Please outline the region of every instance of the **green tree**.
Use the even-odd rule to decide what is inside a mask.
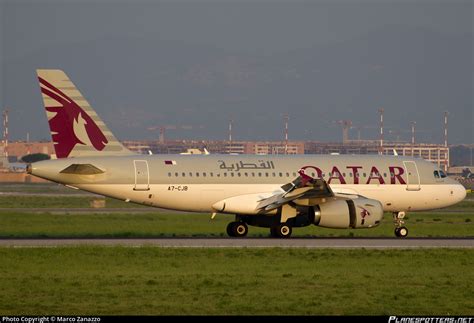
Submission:
[[[49,160],[50,158],[50,156],[46,154],[40,153],[36,153],[32,154],[29,154],[21,157],[21,160],[26,163],[32,163],[43,160]]]

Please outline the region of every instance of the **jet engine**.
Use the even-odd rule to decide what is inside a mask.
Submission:
[[[329,201],[314,207],[314,224],[318,226],[329,228],[368,228],[378,226],[383,216],[383,208],[381,203],[377,200],[362,198],[357,198],[355,199],[346,199],[348,200],[338,199]]]

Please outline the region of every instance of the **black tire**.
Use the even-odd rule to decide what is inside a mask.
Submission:
[[[394,231],[394,233],[396,237],[400,237],[399,233],[399,229],[401,228],[397,227],[396,227]]]
[[[270,236],[273,238],[277,238],[279,237],[277,233],[276,227],[272,226],[270,228]]]
[[[398,231],[399,236],[400,238],[404,238],[408,236],[408,229],[405,227],[400,227]]]
[[[246,223],[242,222],[234,222],[233,229],[233,236],[236,237],[245,237],[248,233],[248,227]]]
[[[278,238],[288,238],[291,236],[292,232],[292,227],[289,225],[285,223],[282,223],[275,227],[275,232]]]
[[[234,232],[233,227],[235,222],[232,222],[228,224],[226,229],[228,236],[233,237],[234,237]]]

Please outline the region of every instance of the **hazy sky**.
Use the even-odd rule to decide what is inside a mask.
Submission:
[[[450,143],[474,143],[473,122],[473,1],[357,1],[131,1],[12,1],[0,0],[0,107],[10,106],[10,135],[13,140],[24,139],[28,131],[31,139],[49,139],[47,122],[35,77],[35,68],[60,68],[66,72],[119,139],[149,139],[158,137],[158,132],[146,129],[162,125],[191,125],[194,129],[177,129],[168,131],[169,138],[226,139],[229,117],[234,119],[234,139],[277,140],[283,138],[282,115],[290,114],[290,140],[341,141],[341,133],[337,120],[352,120],[354,126],[359,126],[364,139],[377,138],[378,109],[384,106],[387,139],[410,139],[410,121],[417,121],[417,139],[429,142],[442,142],[443,111],[450,112]],[[352,139],[358,135],[355,127],[350,133]]]

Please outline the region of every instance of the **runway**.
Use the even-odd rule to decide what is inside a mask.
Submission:
[[[130,239],[62,239],[0,239],[0,247],[15,247],[19,248],[26,247],[47,247],[80,246],[86,245],[95,246],[114,246],[137,247],[149,246],[179,248],[271,248],[275,247],[282,248],[303,248],[326,249],[403,249],[426,248],[474,248],[474,239],[448,239],[442,238],[436,239],[414,238],[401,239],[393,238],[354,238],[350,239],[342,238],[303,238],[281,239],[259,238],[245,238],[241,239],[233,238],[182,238]]]

